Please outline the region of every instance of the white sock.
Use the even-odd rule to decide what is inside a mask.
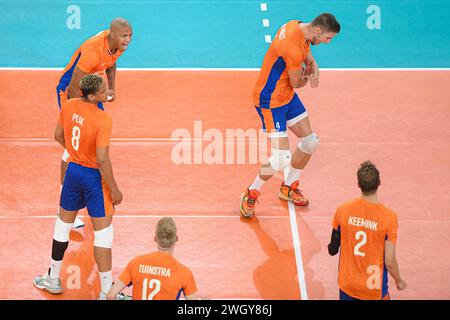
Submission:
[[[302,170],[300,169],[293,168],[290,164],[287,176],[285,180],[285,185],[291,186],[295,181],[299,180]]]
[[[51,258],[50,273],[50,278],[52,279],[56,279],[60,277],[61,268],[62,264],[63,261],[56,261],[52,259]]]
[[[250,187],[248,188],[251,189],[255,189],[259,191],[260,191],[262,186],[266,181],[262,180],[259,175],[258,173],[254,181]]]
[[[105,293],[105,294],[109,291],[112,286],[112,272],[110,271],[106,272],[99,272],[100,276],[101,286],[101,291]]]

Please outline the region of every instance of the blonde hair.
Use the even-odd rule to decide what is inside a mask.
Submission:
[[[156,227],[156,239],[159,246],[163,249],[168,249],[173,246],[176,241],[177,232],[177,228],[173,219],[169,217],[166,217],[159,220]]]
[[[103,78],[95,74],[86,74],[80,81],[79,87],[82,93],[83,97],[85,97],[85,98],[90,94],[95,94],[100,88],[103,82]]]

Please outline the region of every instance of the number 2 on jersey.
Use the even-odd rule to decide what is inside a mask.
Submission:
[[[151,279],[149,282],[149,279],[145,278],[143,281],[142,301],[143,300],[153,300],[154,296],[159,292],[161,288],[161,284],[160,280],[156,279]],[[147,290],[149,288],[154,290],[147,296]]]
[[[363,231],[358,231],[357,233],[356,231],[355,238],[356,240],[360,240],[361,238],[361,241],[355,245],[354,250],[354,255],[363,256],[364,258],[365,254],[365,253],[360,251],[360,249],[367,241],[367,236],[365,232]]]
[[[79,143],[81,131],[79,127],[78,126],[74,126],[72,130],[72,138],[71,140],[73,148],[77,151],[79,148]]]

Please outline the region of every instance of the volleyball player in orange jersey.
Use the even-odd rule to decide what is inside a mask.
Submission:
[[[310,45],[317,45],[321,43],[329,43],[340,30],[340,26],[336,19],[333,15],[326,13],[318,16],[310,23],[294,20],[288,22],[279,29],[265,56],[253,95],[254,104],[257,112],[262,120],[263,128],[267,133],[271,143],[271,157],[268,163],[262,166],[254,181],[242,194],[240,206],[240,213],[247,218],[251,218],[254,214],[255,203],[260,193],[263,184],[278,172],[290,167],[287,176],[280,188],[279,198],[292,202],[296,205],[306,206],[310,203],[303,195],[299,188],[299,179],[302,171],[317,147],[319,140],[317,134],[312,130],[308,115],[304,106],[293,89],[305,86],[309,79],[311,87],[316,88],[319,83],[319,69],[310,51]],[[287,132],[288,127],[301,141],[291,157]]]
[[[131,260],[121,274],[107,295],[107,299],[116,299],[117,295],[128,285],[132,284],[133,288],[132,300],[178,300],[182,293],[186,299],[201,299],[196,295],[197,289],[193,274],[190,269],[182,264],[173,257],[173,253],[175,245],[178,240],[176,224],[172,218],[166,217],[158,221],[154,239],[157,244],[158,251],[138,256]]]
[[[330,255],[334,255],[338,253],[340,246],[339,271],[338,280],[341,300],[385,300],[390,299],[388,288],[388,271],[394,279],[398,290],[405,290],[406,282],[401,278],[398,264],[395,253],[395,246],[397,238],[397,231],[398,225],[396,213],[379,202],[377,195],[377,191],[380,184],[379,171],[371,162],[367,161],[362,163],[357,173],[358,183],[362,193],[360,198],[345,203],[338,208],[334,217],[332,234],[330,243],[328,247]]]
[[[62,293],[63,289],[60,279],[60,275],[63,257],[69,243],[69,234],[79,210],[86,207],[91,218],[94,231],[94,254],[100,275],[101,287],[100,298],[105,296],[112,284],[112,248],[113,236],[112,217],[115,210],[114,205],[120,204],[123,197],[115,181],[109,156],[109,148],[112,125],[111,117],[104,111],[98,108],[98,102],[104,101],[106,97],[106,83],[99,75],[89,74],[81,78],[80,87],[82,94],[82,98],[74,98],[64,102],[55,131],[55,140],[69,151],[68,167],[64,180],[60,201],[60,212],[54,227],[51,264],[47,274],[36,277],[33,282],[36,287],[54,294]]]

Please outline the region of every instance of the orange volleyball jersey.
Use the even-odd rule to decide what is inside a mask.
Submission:
[[[66,147],[70,156],[67,162],[74,162],[86,167],[98,168],[98,164],[96,160],[96,148],[109,146],[112,127],[112,117],[104,111],[98,108],[98,106],[84,101],[80,98],[68,99],[63,105],[59,117],[59,122],[63,127]]]
[[[190,269],[180,263],[172,256],[163,252],[156,252],[139,256],[131,260],[119,277],[120,281],[127,285],[132,283],[133,287],[133,300],[177,300],[183,292],[185,297],[194,294],[197,290],[195,280]]]
[[[253,94],[254,105],[263,108],[273,108],[280,107],[289,103],[294,94],[294,90],[290,83],[287,70],[300,70],[305,61],[310,48],[310,44],[305,38],[304,34],[299,27],[300,20],[293,20],[280,27],[265,56]]]
[[[333,221],[333,228],[340,231],[341,243],[339,263],[339,270],[338,281],[340,289],[350,296],[359,299],[381,299],[388,293],[388,276],[386,267],[384,262],[385,246],[385,240],[395,243],[397,239],[397,228],[398,226],[396,213],[383,205],[379,203],[375,204],[360,198],[345,203],[338,208]]]
[[[67,64],[62,73],[57,87],[60,103],[61,103],[68,99],[67,93],[67,89],[71,81],[74,70],[77,67],[84,72],[90,74],[97,74],[106,79],[105,71],[114,65],[123,52],[118,49],[113,55],[110,52],[107,38],[109,34],[110,30],[105,30],[100,32],[83,43],[75,52],[72,56],[69,63]]]
[[[122,53],[122,51],[118,50],[113,54],[108,53],[109,47],[107,37],[110,31],[108,30],[103,30],[83,43],[75,52],[72,56],[70,61],[63,71],[63,74],[76,66],[84,72],[87,73],[101,73],[112,66],[113,66],[116,61]]]

